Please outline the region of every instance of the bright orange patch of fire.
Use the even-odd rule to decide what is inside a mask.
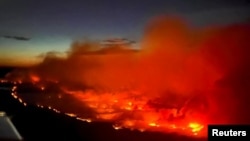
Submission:
[[[200,132],[206,126],[196,122],[190,122],[197,118],[193,114],[178,112],[187,107],[182,107],[181,109],[173,108],[166,108],[168,107],[158,109],[149,103],[150,99],[139,94],[135,91],[127,91],[116,93],[103,93],[101,94],[93,91],[77,92],[69,91],[64,89],[65,93],[70,94],[80,100],[87,105],[87,106],[95,111],[95,117],[92,117],[92,120],[105,121],[109,121],[114,123],[114,129],[118,130],[124,128],[136,129],[142,131],[149,130],[153,131],[168,132],[175,132],[184,134],[189,135],[193,135],[206,136],[205,134]]]

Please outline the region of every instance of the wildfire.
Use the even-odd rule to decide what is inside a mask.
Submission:
[[[197,122],[190,122],[198,117],[193,117],[193,115],[185,113],[180,114],[178,111],[182,111],[176,108],[160,107],[162,108],[155,107],[149,104],[150,99],[147,98],[142,95],[138,95],[138,92],[134,93],[129,91],[127,91],[116,93],[102,93],[102,94],[92,91],[88,91],[82,92],[78,91],[76,92],[68,91],[64,89],[66,93],[70,94],[78,99],[84,103],[95,112],[95,117],[92,117],[93,120],[110,121],[114,123],[113,127],[117,130],[124,128],[135,129],[142,131],[149,130],[153,131],[168,132],[178,132],[183,134],[192,135],[196,135],[205,136],[205,134],[200,132],[206,126]]]
[[[60,88],[64,91],[64,94],[70,95],[85,104],[90,109],[94,111],[94,116],[89,116],[87,117],[80,113],[70,112],[63,112],[59,110],[52,105],[44,105],[36,104],[40,108],[46,108],[53,111],[57,113],[63,113],[68,116],[72,117],[85,122],[100,121],[107,121],[113,123],[113,127],[116,131],[124,128],[128,128],[132,130],[137,130],[142,132],[147,131],[172,132],[177,132],[182,134],[200,136],[206,136],[202,131],[205,125],[199,122],[192,122],[199,118],[187,112],[185,113],[183,109],[188,108],[184,106],[179,109],[177,107],[165,106],[158,106],[152,103],[152,98],[147,97],[143,95],[143,93],[138,90],[127,90],[116,92],[97,92],[92,90],[84,91],[70,91],[64,88]],[[21,103],[25,106],[27,105],[24,100],[17,96],[17,92],[18,86],[14,85],[11,90],[12,90],[11,95]],[[32,83],[41,91],[46,92],[46,90],[44,86],[38,83]],[[60,94],[55,98],[64,99]],[[155,103],[161,104],[158,98]]]
[[[208,123],[227,123],[238,122],[249,123],[249,113],[247,107],[249,107],[249,83],[248,79],[249,73],[249,24],[230,25],[225,27],[205,28],[199,29],[190,27],[181,20],[172,17],[160,18],[151,23],[145,31],[145,34],[140,42],[140,49],[135,49],[130,46],[115,44],[105,43],[105,46],[95,42],[73,42],[65,57],[60,57],[55,54],[48,53],[40,64],[33,67],[28,71],[29,77],[23,80],[29,80],[41,91],[36,96],[34,93],[35,100],[27,98],[41,107],[47,107],[52,111],[54,107],[60,111],[80,120],[89,122],[96,121],[105,121],[112,122],[116,130],[124,128],[136,129],[140,131],[145,131],[176,132],[196,136],[201,136],[205,135],[204,129]],[[19,76],[24,77],[23,73],[16,72],[8,76],[14,78]],[[15,92],[12,92],[12,96],[18,100]],[[48,85],[39,84],[50,81]]]

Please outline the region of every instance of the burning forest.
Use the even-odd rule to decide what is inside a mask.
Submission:
[[[66,54],[51,52],[45,54],[42,62],[24,71],[16,70],[7,75],[6,79],[15,81],[21,83],[13,91],[12,95],[29,104],[35,104],[41,107],[48,107],[58,112],[62,112],[69,115],[88,122],[95,121],[102,121],[111,122],[115,129],[127,128],[141,131],[176,132],[182,134],[194,136],[206,136],[206,126],[211,123],[216,124],[245,124],[249,123],[250,115],[248,109],[250,98],[250,59],[249,55],[250,49],[250,27],[249,23],[201,28],[192,27],[182,20],[175,17],[158,17],[150,22],[146,28],[145,33],[140,42],[140,46],[136,48],[130,42],[123,44],[104,44],[100,42],[86,41],[74,41]],[[32,90],[27,86],[29,92],[25,91],[23,84],[28,82],[37,89]]]

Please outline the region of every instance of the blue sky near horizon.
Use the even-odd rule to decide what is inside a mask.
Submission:
[[[106,39],[116,37],[127,38],[131,40],[139,41],[143,34],[143,30],[148,21],[155,16],[166,14],[176,14],[182,16],[195,25],[200,26],[204,26],[214,24],[227,24],[249,20],[250,16],[250,3],[245,0],[202,0],[198,1],[194,0],[185,1],[181,0],[147,0],[143,1],[135,0],[123,0],[119,1],[113,0],[100,1],[94,0],[83,0],[85,1],[75,0],[70,1],[62,0],[55,0],[51,1],[47,0],[0,0],[0,64],[20,64],[21,61],[25,62],[35,60],[38,55],[48,51],[59,51],[61,52],[67,50],[72,42],[76,39],[83,38],[94,39]],[[30,40],[16,40],[12,38],[5,38],[4,35],[13,36],[21,36],[30,38]]]

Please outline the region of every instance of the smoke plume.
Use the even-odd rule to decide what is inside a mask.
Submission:
[[[117,92],[125,90],[135,90],[140,92],[142,96],[152,100],[148,103],[160,109],[170,105],[176,107],[180,106],[181,111],[187,111],[187,109],[193,109],[190,111],[198,111],[204,114],[208,123],[249,123],[250,115],[247,109],[250,101],[250,35],[250,25],[246,23],[224,26],[197,28],[191,26],[180,18],[172,17],[159,17],[152,20],[146,27],[144,36],[142,37],[140,49],[135,49],[129,45],[112,44],[103,46],[101,43],[88,41],[77,41],[73,42],[66,55],[62,57],[56,53],[48,53],[40,64],[35,65],[29,70],[29,74],[37,76],[41,79],[46,80],[51,80],[59,82],[61,86],[70,91],[84,91],[88,89],[92,89],[101,92]],[[157,100],[158,104],[153,101]]]

